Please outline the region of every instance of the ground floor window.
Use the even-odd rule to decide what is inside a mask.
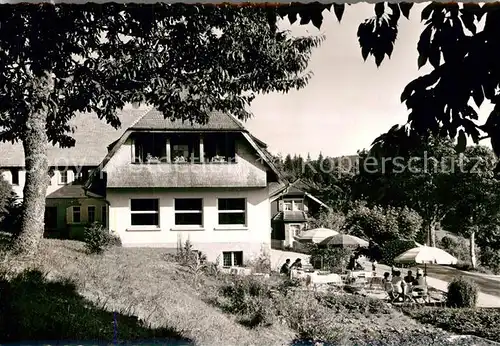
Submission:
[[[191,198],[187,199],[174,199],[175,217],[175,225],[180,226],[203,226],[203,204],[201,198]]]
[[[219,225],[233,225],[246,226],[246,198],[219,198],[218,201],[218,219]]]
[[[95,216],[95,206],[88,206],[87,209],[88,207],[87,213],[88,211],[88,223],[92,224],[93,223],[94,223],[96,219]]]
[[[230,252],[223,252],[223,267],[242,266],[243,264],[243,252],[241,251],[234,251]]]
[[[295,224],[290,224],[289,227],[292,232],[293,236],[296,237],[300,237],[301,233],[302,233],[302,229],[301,225]]]
[[[131,226],[159,226],[159,199],[131,199]]]
[[[80,223],[81,221],[81,210],[80,206],[73,206],[72,209],[72,222],[75,223]]]

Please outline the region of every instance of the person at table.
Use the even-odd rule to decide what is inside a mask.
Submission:
[[[290,270],[293,269],[302,269],[302,265],[301,260],[300,258],[297,258],[294,263],[290,266]]]
[[[413,280],[413,285],[416,286],[424,286],[426,285],[424,275],[423,277],[422,273],[418,272],[414,281]],[[418,288],[414,289],[417,290],[418,290]]]
[[[280,274],[290,275],[290,264],[291,260],[290,259],[286,259],[285,263],[281,266],[280,270]]]
[[[385,272],[384,275],[384,277],[382,281],[382,285],[384,289],[388,294],[392,300],[395,299],[394,291],[391,279],[390,278],[390,274],[389,272]]]
[[[413,284],[414,280],[415,282],[415,277],[411,274],[413,274],[411,270],[409,270],[407,274],[408,275],[404,277],[404,282],[407,284]]]
[[[396,270],[391,281],[394,289],[394,293],[397,299],[398,298],[404,298],[403,293],[404,293],[405,283],[403,279],[402,277],[401,279],[401,272],[397,270]]]

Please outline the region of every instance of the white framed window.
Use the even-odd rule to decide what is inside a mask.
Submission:
[[[287,202],[283,202],[283,210],[286,211],[292,211],[292,203],[288,201]]]
[[[292,203],[293,203],[292,210],[295,211],[302,211],[303,209],[303,201],[301,200],[293,200]]]
[[[96,215],[96,207],[94,206],[89,205],[87,208],[87,212],[88,222],[90,223],[94,223],[96,220],[95,213]]]
[[[203,226],[203,200],[200,198],[184,198],[182,199],[174,199],[175,221],[176,226]]]
[[[81,221],[81,207],[79,206],[73,206],[72,209],[72,222],[75,223],[80,223]]]
[[[159,199],[131,199],[130,205],[131,215],[131,226],[154,226],[159,227]]]
[[[231,251],[229,252],[223,252],[223,267],[243,266],[243,251]]]
[[[219,225],[231,225],[246,226],[246,198],[218,198],[218,221]]]
[[[300,237],[302,230],[302,229],[301,225],[295,224],[290,224],[289,227],[292,232],[293,236],[296,237]]]
[[[107,207],[108,206],[104,205],[102,206],[101,207],[101,222],[104,227],[107,227]]]
[[[60,171],[59,172],[59,184],[67,184],[68,182],[68,171],[66,170],[62,170]]]

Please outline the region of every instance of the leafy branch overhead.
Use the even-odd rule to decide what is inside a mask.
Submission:
[[[464,151],[467,143],[466,135],[470,136],[476,144],[483,138],[491,138],[492,146],[496,155],[500,155],[500,96],[497,90],[500,83],[500,68],[498,64],[500,52],[497,48],[500,43],[500,3],[473,4],[445,3],[432,2],[421,11],[420,16],[425,26],[416,45],[418,53],[417,67],[428,65],[432,68],[431,72],[410,82],[401,94],[401,102],[406,103],[409,113],[406,126],[395,126],[387,133],[376,139],[374,143],[375,147],[383,145],[384,141],[391,140],[395,143],[410,143],[413,137],[420,137],[429,133],[458,138],[457,150]],[[374,16],[361,23],[357,33],[363,59],[373,56],[378,67],[386,57],[390,57],[398,34],[397,25],[402,15],[408,19],[413,3],[386,3],[374,4]],[[302,24],[312,23],[320,29],[323,20],[324,10],[333,11],[339,22],[344,12],[345,4],[327,4],[301,5],[293,4],[277,10],[281,17],[287,16],[292,24],[300,15]],[[486,101],[492,103],[495,107],[484,124],[478,123],[478,108]],[[478,23],[484,19],[484,27]]]
[[[267,24],[266,9],[252,6],[160,4],[88,4],[82,5],[0,5],[0,82],[4,91],[0,96],[0,124],[6,131],[0,135],[0,140],[14,141],[21,138],[27,116],[42,109],[47,111],[47,133],[51,143],[69,146],[74,144],[68,122],[77,112],[92,112],[115,127],[121,124],[115,112],[129,102],[146,102],[162,111],[167,118],[181,118],[188,121],[205,122],[212,110],[231,112],[241,119],[246,119],[251,115],[246,108],[258,92],[283,92],[304,87],[312,75],[307,70],[307,63],[312,49],[320,44],[322,37],[293,37],[287,32],[271,30]],[[49,73],[52,83],[51,90],[42,95],[38,91],[44,89],[37,80]]]

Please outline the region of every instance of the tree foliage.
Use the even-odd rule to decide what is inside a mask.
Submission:
[[[405,103],[409,111],[407,124],[403,126],[395,125],[387,133],[374,140],[375,147],[389,143],[397,146],[398,150],[403,151],[428,133],[458,138],[458,150],[465,150],[468,134],[476,144],[481,138],[490,137],[494,153],[500,155],[500,100],[496,89],[500,82],[500,71],[498,63],[500,51],[495,48],[499,43],[498,29],[500,28],[500,3],[473,4],[431,2],[423,9],[419,16],[425,25],[417,45],[418,55],[418,66],[431,65],[431,72],[410,82],[401,93],[401,102]],[[398,34],[398,23],[402,16],[408,18],[413,3],[383,3],[374,4],[374,16],[359,24],[358,35],[362,55],[365,60],[370,56],[374,57],[378,67],[386,57],[390,57]],[[282,18],[287,17],[292,24],[300,16],[300,24],[311,23],[320,29],[323,22],[323,10],[333,11],[340,22],[344,11],[346,4],[315,4],[307,5],[294,3],[288,6],[278,8],[278,13]],[[484,124],[478,124],[478,108],[486,101],[492,103],[495,107]],[[484,28],[479,22],[484,20]]]
[[[365,239],[368,239],[382,247],[388,242],[396,239],[414,241],[417,237],[422,224],[422,219],[416,212],[406,207],[401,208],[376,206],[370,207],[365,203],[360,202],[347,214],[344,227],[345,231],[349,233]]]
[[[387,156],[382,152],[369,153],[362,157],[360,163],[360,175],[356,176],[353,184],[354,198],[364,198],[371,204],[379,204],[384,206],[407,207],[417,212],[421,217],[428,237],[425,241],[429,244],[435,245],[435,237],[434,232],[436,227],[453,208],[456,197],[450,193],[455,183],[456,176],[455,172],[460,163],[452,141],[448,138],[436,137],[431,136],[427,139],[421,138],[420,143],[409,151],[408,156],[391,156],[392,148],[387,149]]]

